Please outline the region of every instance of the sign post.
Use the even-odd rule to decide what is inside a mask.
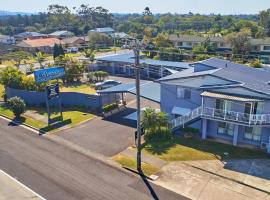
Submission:
[[[48,125],[52,124],[51,123],[51,121],[50,114],[51,116],[50,109],[50,101],[56,99],[58,100],[59,111],[61,114],[61,120],[63,120],[62,106],[60,92],[59,83],[52,85],[47,85],[45,89],[45,93],[46,103],[48,118]],[[65,69],[62,67],[52,67],[54,68],[50,68],[39,70],[34,71],[34,74],[36,83],[38,83],[47,82],[51,80],[60,78],[64,76],[65,74]]]

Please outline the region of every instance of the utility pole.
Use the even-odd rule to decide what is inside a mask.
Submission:
[[[135,56],[135,68],[136,86],[136,95],[137,113],[137,168],[138,172],[141,172],[141,134],[141,114],[140,95],[140,46],[137,40],[134,41],[133,49]]]

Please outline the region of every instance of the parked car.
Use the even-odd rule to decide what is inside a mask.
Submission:
[[[95,89],[98,90],[106,89],[120,84],[122,83],[120,81],[110,80],[105,80],[107,81],[96,83],[95,85]]]
[[[67,48],[66,51],[68,53],[77,53],[78,52],[78,48],[76,47],[69,47],[71,48]]]

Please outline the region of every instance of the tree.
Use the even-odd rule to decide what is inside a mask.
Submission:
[[[64,29],[69,30],[69,29],[75,20],[75,17],[71,12],[68,7],[56,4],[51,4],[53,5],[49,5],[48,10],[48,15],[49,17],[48,21],[51,26],[57,29]]]
[[[64,50],[61,44],[57,45],[59,44],[55,44],[53,50],[53,58],[55,59],[60,56],[64,56],[65,54]]]
[[[270,9],[265,10],[267,11],[261,11],[259,14],[259,23],[263,28],[264,26],[264,29],[266,33],[267,36],[270,37]]]
[[[37,53],[36,54],[36,60],[37,60],[39,64],[41,69],[45,68],[44,67],[42,63],[45,61],[45,57],[44,53],[40,52],[39,52]]]
[[[23,86],[21,84],[23,76],[23,73],[17,69],[13,67],[8,67],[0,71],[0,83],[6,86],[17,89],[19,89]]]
[[[250,36],[250,32],[247,30],[241,30],[240,32],[236,33],[232,33],[228,35],[227,35],[226,39],[232,46],[234,55],[235,54],[247,54],[249,52],[250,48],[250,44],[249,40]]]
[[[12,60],[16,62],[15,66],[16,65],[19,68],[20,65],[23,60],[29,59],[30,56],[31,58],[31,54],[24,51],[15,51],[17,52],[12,52],[8,54],[6,54],[3,58],[3,59],[8,60]]]
[[[86,34],[89,30],[95,26],[93,20],[94,16],[96,11],[94,7],[91,7],[87,4],[81,4],[79,8],[78,7],[77,12],[79,16],[81,21],[83,22],[84,26],[83,31],[84,29],[84,34]]]
[[[90,46],[94,48],[99,47],[107,47],[112,45],[113,43],[111,37],[110,37],[107,35],[102,33],[92,32],[93,33],[89,33],[89,42]]]
[[[160,33],[153,39],[153,43],[156,48],[164,48],[173,47],[173,45],[169,38],[169,35],[165,33]]]
[[[20,118],[21,114],[23,114],[26,110],[26,105],[24,101],[20,98],[16,96],[11,98],[7,101],[9,107],[10,107],[12,111],[17,119]]]
[[[83,64],[74,58],[70,56],[66,55],[64,56],[60,56],[56,58],[55,63],[57,65],[63,66],[65,69],[65,76],[64,80],[67,82],[74,82],[76,79],[76,81],[80,81],[80,80],[83,75],[84,70],[85,72],[85,68]]]
[[[157,117],[155,109],[151,108],[146,108],[142,113],[142,119],[143,127],[144,127],[146,131],[151,131],[149,132],[155,131],[156,127],[156,119]]]
[[[251,67],[257,68],[261,68],[262,66],[262,64],[260,60],[258,59],[253,60],[250,64]]]

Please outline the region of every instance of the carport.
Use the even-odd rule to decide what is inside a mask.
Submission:
[[[149,81],[145,81],[140,83],[140,95],[141,97],[157,103],[160,103],[160,84],[155,82]],[[135,95],[136,95],[136,87],[135,83],[125,83],[127,84],[122,84],[109,88],[102,90],[98,90],[97,93],[102,95],[103,94],[122,94],[122,101],[124,101],[124,93],[129,93]]]

